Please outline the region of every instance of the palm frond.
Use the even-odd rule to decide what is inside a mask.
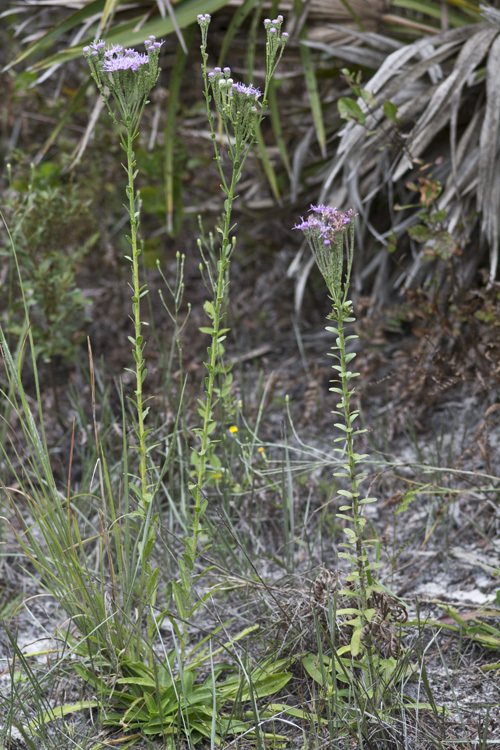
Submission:
[[[360,265],[378,274],[387,274],[387,265],[379,256],[373,264],[367,254],[370,236],[387,248],[391,235],[404,236],[408,227],[417,222],[418,206],[394,213],[394,203],[406,204],[414,202],[414,195],[407,190],[406,181],[415,175],[419,163],[437,161],[436,174],[444,189],[436,204],[437,209],[447,209],[448,230],[462,231],[469,240],[476,229],[489,248],[489,269],[491,278],[495,278],[498,264],[500,186],[497,179],[500,147],[500,81],[498,74],[500,59],[500,29],[489,21],[446,31],[431,38],[427,37],[408,44],[400,43],[394,50],[394,40],[382,47],[372,34],[357,33],[356,38],[364,43],[359,50],[359,60],[386,53],[383,62],[364,87],[372,93],[375,105],[369,106],[361,99],[357,102],[366,115],[365,125],[350,122],[342,129],[337,149],[325,172],[319,202],[354,206],[363,219],[364,250]],[[402,280],[398,271],[398,283],[410,283],[422,266],[423,249],[412,247],[412,259]],[[389,101],[397,107],[398,125],[391,122],[385,117],[384,104]],[[346,58],[345,46],[323,45],[322,49],[333,57]],[[479,254],[471,250],[463,254],[466,261],[478,266]],[[384,213],[379,213],[385,201]]]

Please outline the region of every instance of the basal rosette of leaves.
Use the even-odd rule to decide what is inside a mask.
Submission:
[[[285,739],[273,732],[259,732],[256,725],[256,701],[277,693],[291,680],[290,659],[266,660],[256,667],[241,661],[239,669],[233,665],[238,659],[233,652],[234,645],[259,627],[253,626],[240,633],[219,648],[211,649],[206,647],[207,638],[192,651],[201,650],[196,656],[191,655],[189,663],[182,664],[177,649],[171,650],[162,661],[150,667],[139,661],[120,658],[120,672],[110,679],[111,664],[101,664],[102,674],[96,668],[99,664],[98,658],[87,665],[80,661],[75,667],[78,673],[93,689],[100,699],[96,706],[105,706],[102,717],[103,725],[119,727],[128,735],[140,734],[153,737],[161,736],[167,748],[174,748],[184,739],[196,745],[199,741],[212,739],[219,745],[231,738],[243,735],[251,739],[259,735],[267,741],[274,742]],[[261,719],[272,717],[272,713],[263,708],[259,713]],[[82,708],[78,705],[63,707],[66,713]],[[220,659],[225,650],[231,657],[231,661]],[[208,671],[209,675],[203,678],[200,674]],[[213,638],[218,638],[215,630]]]

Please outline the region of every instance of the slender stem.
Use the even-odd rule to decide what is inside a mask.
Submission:
[[[126,190],[129,200],[131,258],[132,268],[132,301],[134,332],[134,348],[133,353],[136,366],[135,370],[136,378],[135,403],[137,412],[138,427],[137,432],[139,443],[138,447],[140,463],[139,474],[141,489],[141,498],[144,502],[147,492],[146,444],[144,422],[143,395],[142,385],[146,373],[143,352],[144,348],[143,344],[140,302],[142,292],[139,281],[139,266],[138,259],[141,253],[137,240],[139,221],[139,215],[136,211],[136,201],[134,188],[135,170],[136,163],[133,148],[133,142],[136,135],[127,127],[127,166],[128,184]]]
[[[211,333],[212,343],[210,349],[210,360],[206,388],[206,399],[201,440],[195,495],[195,503],[193,529],[193,552],[195,552],[196,546],[201,529],[200,525],[203,484],[206,467],[206,456],[210,426],[212,419],[213,400],[214,388],[217,371],[218,343],[219,333],[223,316],[222,307],[224,300],[225,279],[229,252],[230,248],[229,237],[232,207],[234,199],[234,192],[238,178],[239,166],[235,162],[231,182],[227,196],[222,240],[221,244],[220,259],[218,265],[218,273],[212,329]]]
[[[365,611],[367,604],[364,556],[362,539],[363,529],[363,523],[360,515],[359,502],[359,482],[356,472],[356,462],[354,450],[353,427],[354,416],[350,408],[350,399],[352,392],[349,388],[349,377],[347,368],[344,326],[345,311],[341,302],[335,299],[333,309],[338,335],[336,346],[339,352],[340,368],[340,378],[342,393],[342,403],[346,432],[346,445],[345,450],[348,460],[345,465],[351,486],[352,500],[352,508],[354,524],[356,555],[359,580],[361,610]]]

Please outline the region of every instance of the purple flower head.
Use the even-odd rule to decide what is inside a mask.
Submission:
[[[102,70],[108,73],[112,73],[125,70],[137,71],[141,66],[149,63],[149,55],[139,53],[134,50],[127,50],[127,54],[118,55],[115,57],[108,57],[104,62]]]
[[[117,110],[127,128],[136,127],[142,115],[144,107],[148,102],[147,98],[158,79],[160,72],[158,65],[159,52],[163,42],[157,42],[152,34],[145,41],[146,52],[141,53],[132,48],[124,48],[118,44],[107,44],[100,40],[95,42],[84,49],[84,54],[89,64],[92,76],[114,119],[113,107]],[[118,120],[114,118],[115,125],[119,127]]]
[[[83,48],[83,53],[87,55],[96,56],[100,53],[98,52],[105,47],[105,42],[101,40],[94,42],[90,45],[88,45]]]
[[[317,231],[321,231],[323,226],[319,219],[315,217],[310,217],[304,220],[301,216],[301,223],[296,225],[291,229],[299,229],[305,233]]]
[[[345,302],[349,284],[353,258],[353,230],[352,219],[356,215],[354,210],[350,209],[344,213],[335,208],[321,204],[317,206],[311,205],[309,215],[293,228],[303,230],[317,265],[325,280],[333,301],[337,304]]]
[[[307,236],[311,236],[322,240],[324,245],[328,246],[335,240],[337,235],[343,233],[346,228],[350,223],[355,214],[354,210],[350,209],[344,213],[332,207],[321,204],[317,206],[311,205],[310,209],[311,215],[299,224],[293,227],[293,229],[301,229]]]
[[[142,54],[131,48],[123,49],[122,45],[111,45],[104,53],[104,57],[102,71],[106,73],[115,73],[121,71],[138,71],[142,66],[150,64],[150,59],[149,55],[154,51],[159,50],[164,42],[157,42],[155,36],[151,35],[144,42],[147,52]],[[100,50],[105,46],[105,42],[100,42],[95,45],[95,50]]]
[[[242,83],[233,83],[232,88],[232,92],[236,92],[240,94],[258,99],[262,95],[260,90],[252,85],[246,85]]]
[[[156,37],[154,35],[150,35],[145,41],[144,44],[148,52],[149,52],[155,49],[160,49],[164,42],[162,41],[160,42],[156,41]]]
[[[113,46],[106,50],[104,54],[106,58],[110,58],[114,55],[120,55],[124,52],[123,48],[119,45],[113,45]],[[129,54],[135,51],[131,49],[127,49],[126,51],[125,49],[125,54]]]

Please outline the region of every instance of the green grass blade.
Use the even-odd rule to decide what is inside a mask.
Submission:
[[[101,17],[99,25],[99,32],[98,37],[105,33],[106,29],[110,27],[117,10],[121,0],[105,0],[105,5]]]
[[[311,50],[306,44],[299,43],[299,47],[302,64],[304,72],[306,86],[309,98],[316,136],[319,145],[321,150],[322,157],[326,159],[326,136],[321,103]],[[307,31],[304,26],[299,36],[300,42],[307,41]]]
[[[341,4],[343,5],[354,21],[358,26],[361,31],[366,31],[366,28],[361,19],[352,7],[348,0],[340,0]]]
[[[140,46],[148,36],[152,34],[159,38],[175,33],[176,27],[184,28],[195,22],[198,14],[203,13],[213,13],[227,4],[228,0],[188,0],[176,8],[175,19],[169,16],[165,18],[157,17],[145,23],[149,13],[143,13],[121,23],[117,22],[115,27],[107,35],[106,40],[110,43],[119,44],[125,47]],[[48,32],[42,39],[38,40],[31,45],[12,62],[9,67],[16,65],[33,55],[42,54],[57,40],[69,31],[87,20],[93,15],[101,15],[103,7],[103,0],[96,0],[92,4],[73,14]],[[74,46],[65,48],[38,61],[30,67],[34,70],[43,70],[53,65],[62,64],[82,56],[82,48],[94,40],[93,33]],[[98,27],[94,27],[95,34]]]
[[[34,42],[18,55],[13,62],[9,64],[9,68],[17,65],[33,55],[38,55],[43,54],[52,43],[78,26],[84,23],[92,16],[102,14],[104,7],[104,0],[94,0],[94,1],[75,12],[53,27],[41,37]],[[52,64],[56,64],[55,55]],[[81,56],[81,48],[79,45],[79,53]],[[77,57],[76,50],[73,57]]]
[[[275,79],[272,79],[268,92],[268,102],[270,113],[270,118],[274,136],[277,145],[279,149],[283,164],[284,165],[289,176],[291,175],[291,165],[289,157],[281,123],[279,104],[277,94],[277,87]]]
[[[227,53],[236,34],[248,16],[260,0],[245,0],[241,6],[237,9],[232,18],[223,40],[218,60],[218,64],[221,68],[226,57]]]
[[[441,22],[443,15],[443,3],[437,3],[430,0],[392,0],[392,7],[413,11],[420,17],[424,15]],[[472,21],[481,21],[481,17],[478,11],[478,8],[469,3],[465,2],[447,0],[446,5],[454,5],[459,8],[462,12],[458,13],[447,8],[447,22],[449,27],[453,27],[462,26]]]
[[[277,176],[269,158],[260,127],[256,131],[256,141],[263,167],[273,194],[278,202],[281,200]]]

